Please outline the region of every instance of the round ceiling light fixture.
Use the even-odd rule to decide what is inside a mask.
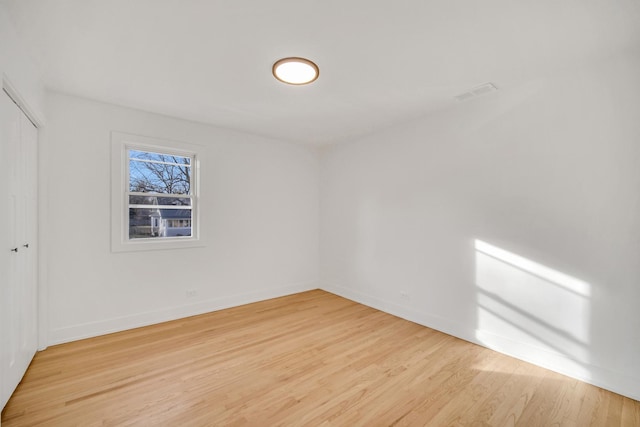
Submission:
[[[272,68],[272,72],[275,78],[281,82],[293,85],[303,85],[311,83],[317,79],[319,75],[319,68],[315,63],[307,59],[298,57],[287,57],[279,60],[275,62]]]

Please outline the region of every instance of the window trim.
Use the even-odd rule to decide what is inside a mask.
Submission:
[[[200,208],[200,169],[204,148],[199,145],[117,132],[111,132],[111,252],[127,252],[200,247],[204,246]],[[129,149],[148,151],[193,158],[192,171],[192,210],[191,236],[186,236],[148,239],[143,238],[129,239],[129,161],[127,153]]]

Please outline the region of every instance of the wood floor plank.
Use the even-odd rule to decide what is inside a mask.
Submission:
[[[640,403],[636,401],[563,376],[319,290],[57,346],[39,352],[2,414],[2,427],[21,426],[247,426],[415,426],[465,426],[469,425],[496,426],[640,426]]]

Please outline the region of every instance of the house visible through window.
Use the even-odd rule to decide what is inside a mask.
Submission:
[[[146,151],[127,148],[128,162],[129,190],[127,195],[129,206],[129,222],[128,227],[129,239],[183,237],[192,235],[192,179],[193,173],[192,166],[193,158],[165,153]]]
[[[198,181],[200,173],[200,152],[202,146],[191,144],[112,132],[112,251],[133,251],[203,246],[199,220],[199,200]]]

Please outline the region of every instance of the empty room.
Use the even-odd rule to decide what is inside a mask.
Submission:
[[[640,426],[640,0],[506,1],[220,0],[0,0],[0,358],[0,425],[15,426]]]

